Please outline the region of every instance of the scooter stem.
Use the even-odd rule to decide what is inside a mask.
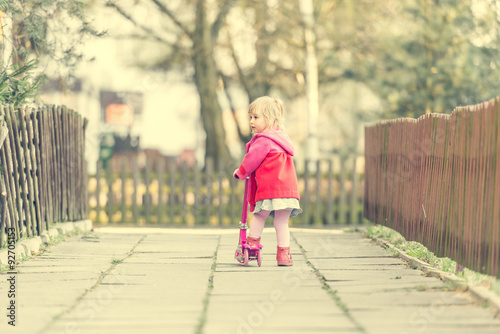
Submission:
[[[245,178],[245,186],[243,203],[242,214],[241,218],[242,228],[240,228],[240,242],[242,245],[246,243],[246,229],[249,228],[245,226],[247,223],[248,202],[248,194],[249,188],[248,184],[249,182],[249,178]]]

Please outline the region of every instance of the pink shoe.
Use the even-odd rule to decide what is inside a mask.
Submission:
[[[252,237],[248,236],[246,240],[248,245],[251,247],[256,248],[258,248],[260,243],[261,237],[255,238],[256,237]]]
[[[291,255],[290,251],[290,247],[283,247],[277,246],[277,255],[276,257],[278,266],[293,266],[292,256]]]

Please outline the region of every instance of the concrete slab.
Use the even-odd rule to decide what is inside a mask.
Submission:
[[[466,292],[447,291],[439,279],[423,276],[419,270],[413,270],[398,258],[394,258],[382,248],[354,233],[298,230],[293,234],[299,244],[292,243],[293,267],[277,267],[275,257],[275,238],[273,229],[265,230],[262,268],[254,261],[246,268],[233,259],[239,231],[218,230],[126,229],[100,231],[96,228],[95,239],[74,237],[53,247],[47,252],[19,265],[17,277],[18,322],[14,333],[36,334],[81,333],[90,334],[113,333],[195,333],[200,321],[204,319],[203,334],[246,333],[385,333],[405,334],[414,333],[499,333],[500,320],[494,318],[489,311],[473,303]],[[6,284],[0,284],[0,307],[8,303]],[[0,333],[11,333],[13,329],[1,320]],[[213,257],[218,246],[215,271]]]
[[[326,236],[322,235],[303,234],[294,236],[304,249],[310,261],[321,273],[330,287],[336,291],[336,295],[347,307],[353,318],[364,327],[367,333],[402,333],[469,333],[476,324],[482,333],[493,333],[499,329],[500,321],[493,318],[490,312],[474,304],[467,294],[447,290],[443,282],[433,277],[425,277],[421,271],[411,269],[402,259],[389,257],[386,251],[355,234]]]

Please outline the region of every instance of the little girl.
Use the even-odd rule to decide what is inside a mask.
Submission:
[[[277,239],[277,266],[293,266],[290,250],[290,233],[288,227],[289,217],[297,215],[302,212],[299,203],[299,196],[296,172],[292,158],[294,154],[294,148],[284,128],[284,108],[280,99],[264,96],[255,100],[249,107],[250,125],[254,136],[246,145],[246,154],[240,166],[233,174],[234,178],[243,179],[250,176],[249,186],[250,190],[248,199],[253,216],[247,241],[249,245],[255,247],[259,245],[265,222],[268,216],[273,216]]]

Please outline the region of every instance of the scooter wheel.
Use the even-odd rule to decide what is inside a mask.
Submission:
[[[244,254],[244,266],[248,266],[249,262],[249,250],[245,248],[243,252]]]
[[[239,263],[243,263],[243,259],[244,261],[242,254],[240,249],[240,251],[238,250],[235,251],[235,255],[234,257]]]
[[[258,250],[257,253],[257,263],[260,268],[262,261],[262,259],[261,250]]]

